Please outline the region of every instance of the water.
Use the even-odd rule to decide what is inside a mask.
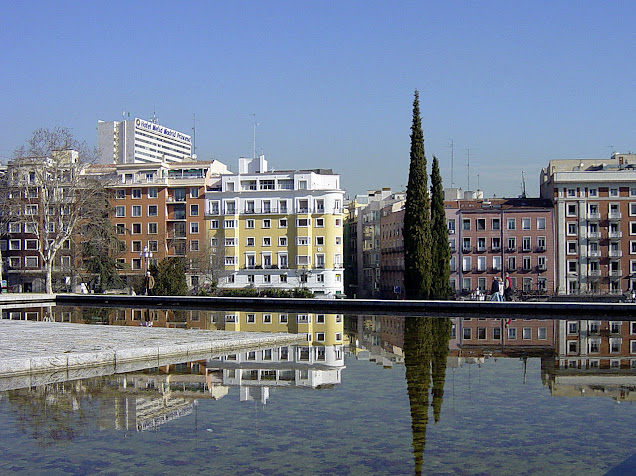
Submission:
[[[59,474],[415,474],[636,474],[634,445],[636,353],[632,354],[632,324],[585,321],[559,322],[546,321],[454,320],[454,327],[440,319],[346,317],[342,322],[342,342],[327,342],[250,352],[133,373],[7,391],[0,394],[0,473]],[[198,314],[196,323],[207,322],[207,327],[238,326]],[[337,318],[326,315],[328,333],[338,333]],[[313,331],[321,331],[315,314],[310,318]],[[518,338],[506,341],[512,328],[518,328]],[[495,328],[500,328],[504,339],[491,339]],[[568,341],[577,341],[576,355]],[[523,341],[524,329],[532,329]]]

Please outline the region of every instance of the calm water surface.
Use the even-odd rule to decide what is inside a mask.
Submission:
[[[289,314],[285,323],[273,312],[269,321],[313,335],[311,344],[230,354],[219,358],[69,382],[60,382],[0,392],[0,473],[5,474],[408,474],[636,474],[634,423],[636,419],[635,395],[636,365],[631,342],[632,322],[617,324],[589,321],[520,321],[372,317],[348,317]],[[207,322],[206,327],[229,328],[242,322],[263,323],[262,312],[253,317],[236,314],[234,322],[198,315],[195,323]],[[341,341],[331,341],[342,325]]]

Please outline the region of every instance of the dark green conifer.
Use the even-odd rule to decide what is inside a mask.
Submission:
[[[408,299],[429,299],[431,290],[431,237],[430,214],[430,202],[427,177],[427,164],[424,149],[424,141],[421,123],[419,104],[419,94],[417,89],[414,94],[411,134],[410,165],[405,207],[404,224],[404,250],[405,260],[404,283],[405,292]]]
[[[431,268],[432,276],[430,297],[433,299],[447,299],[451,292],[449,283],[450,277],[450,259],[451,255],[448,240],[448,235],[444,205],[444,194],[441,174],[439,168],[439,163],[437,158],[433,156],[431,179],[431,227],[432,249],[432,264]]]

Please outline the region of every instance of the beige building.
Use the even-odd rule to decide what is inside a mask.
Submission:
[[[555,222],[555,241],[557,260],[557,276],[556,289],[559,294],[581,294],[585,295],[620,294],[636,287],[636,154],[624,154],[614,153],[610,159],[577,159],[551,160],[548,166],[541,171],[541,198],[551,199],[554,204]]]

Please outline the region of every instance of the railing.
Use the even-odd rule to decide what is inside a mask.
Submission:
[[[610,250],[609,252],[609,256],[612,257],[621,257],[622,255],[622,251],[620,250]]]
[[[588,232],[588,238],[592,238],[597,239],[601,237],[601,236],[600,232]]]
[[[609,238],[622,238],[622,232],[620,231],[609,231]]]
[[[622,271],[620,270],[610,270],[609,274],[611,275],[609,276],[622,276]]]
[[[588,220],[589,219],[597,220],[601,218],[600,213],[601,212],[589,212],[587,216]]]
[[[622,214],[619,212],[609,212],[608,217],[608,219],[613,220],[620,219],[622,218]]]

